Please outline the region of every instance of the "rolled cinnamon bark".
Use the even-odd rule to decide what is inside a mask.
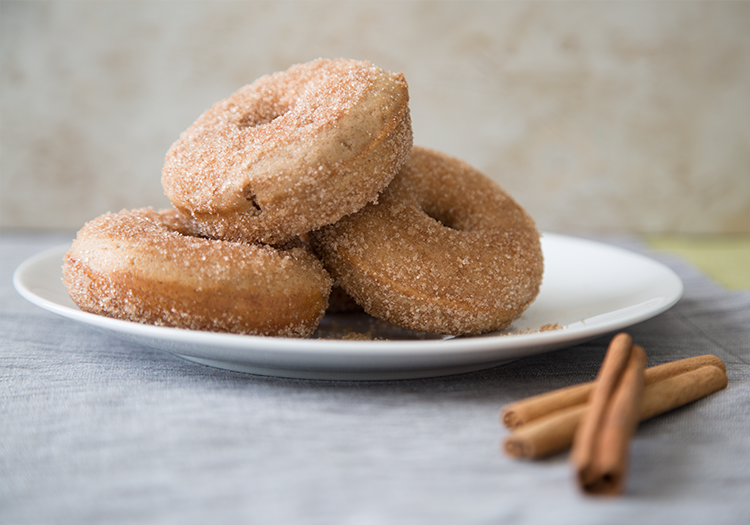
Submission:
[[[607,406],[612,398],[630,360],[633,340],[628,334],[619,333],[611,341],[597,376],[596,381],[588,402],[588,408],[576,429],[572,451],[572,460],[580,477],[584,475],[593,461],[596,443],[603,421],[606,416]]]
[[[506,427],[515,429],[553,412],[586,402],[594,386],[595,381],[570,386],[534,396],[506,405],[501,412],[501,420]],[[715,356],[709,354],[675,361],[647,368],[645,374],[645,384],[647,385],[708,365],[712,365],[726,371],[726,367],[722,360]]]
[[[592,381],[586,383],[574,385],[531,397],[506,405],[501,412],[501,421],[507,428],[515,429],[531,423],[535,420],[559,410],[565,409],[586,402],[596,382]]]
[[[644,396],[640,411],[640,420],[643,421],[697,400],[728,387],[728,379],[725,368],[720,368],[712,365],[708,365],[695,370],[684,373],[647,386],[644,391]]]
[[[587,404],[581,403],[548,414],[520,427],[504,440],[503,447],[508,455],[521,459],[539,459],[565,450],[571,446],[576,429],[580,420],[587,408]],[[640,422],[677,408],[726,388],[728,382],[724,366],[718,367],[711,364],[673,376],[645,386],[639,416]]]
[[[624,489],[628,463],[630,443],[638,425],[645,380],[644,375],[646,356],[642,348],[636,345],[631,348],[630,358],[615,389],[608,400],[599,427],[595,433],[595,439],[587,445],[592,449],[583,455],[577,450],[577,433],[574,439],[574,451],[579,452],[574,457],[586,459],[587,463],[575,463],[580,488],[585,492],[592,494],[611,495],[621,493]],[[583,418],[587,419],[591,414],[590,410]]]
[[[587,407],[585,403],[561,409],[524,425],[505,439],[503,443],[503,449],[509,456],[520,459],[538,459],[564,450],[570,447],[576,429]]]

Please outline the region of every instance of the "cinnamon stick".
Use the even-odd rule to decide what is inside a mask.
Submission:
[[[624,334],[618,334],[611,343],[589,401],[588,408],[583,416],[575,433],[571,455],[580,487],[586,492],[597,494],[616,494],[622,492],[627,469],[629,445],[638,423],[638,416],[645,382],[644,375],[646,356],[641,347],[632,345],[632,338]]]
[[[633,340],[628,334],[619,333],[611,341],[597,376],[595,385],[590,395],[588,408],[575,433],[574,444],[572,452],[573,460],[579,471],[586,469],[592,463],[595,443],[606,412],[607,406],[612,397],[630,359]]]
[[[539,459],[562,451],[570,447],[576,429],[587,408],[586,404],[582,403],[574,406],[564,408],[537,419],[521,427],[503,441],[503,449],[509,456],[520,459]]]
[[[582,403],[577,405],[552,412],[520,427],[504,440],[503,447],[507,454],[518,459],[539,459],[563,451],[571,446],[576,428],[587,408],[587,404]],[[720,367],[710,364],[705,366],[678,374],[653,383],[644,387],[643,398],[640,409],[639,420],[643,421],[700,399],[725,388],[728,382],[724,365]]]
[[[640,420],[643,421],[697,400],[728,387],[728,379],[725,368],[720,368],[712,365],[708,365],[695,370],[684,373],[647,386],[644,392],[644,398],[640,410]]]
[[[636,430],[639,420],[639,414],[645,382],[644,375],[646,356],[642,348],[636,345],[632,347],[629,361],[608,403],[598,430],[589,462],[584,464],[576,464],[579,483],[584,492],[595,494],[618,494],[623,492],[628,464],[630,442]],[[589,418],[590,414],[584,415],[584,420]],[[586,453],[577,456],[587,458]]]
[[[594,386],[595,380],[526,398],[522,400],[506,405],[501,412],[501,420],[505,426],[511,429],[515,429],[553,412],[586,402]],[[645,384],[647,385],[708,365],[712,365],[726,371],[726,367],[722,360],[715,356],[709,354],[675,361],[647,368],[645,372]]]

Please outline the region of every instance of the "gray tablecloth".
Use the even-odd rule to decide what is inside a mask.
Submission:
[[[715,353],[728,364],[729,389],[641,425],[632,446],[631,469],[626,497],[595,500],[578,494],[565,453],[540,462],[513,461],[501,453],[498,446],[507,432],[497,422],[501,405],[526,396],[594,378],[611,335],[578,346],[528,358],[482,372],[431,379],[373,382],[306,381],[246,375],[197,365],[165,353],[128,343],[49,313],[23,300],[12,287],[11,272],[27,257],[72,236],[4,234],[1,239],[0,316],[0,523],[344,523],[349,524],[452,523],[573,523],[580,524],[647,523],[746,523],[750,516],[750,293],[729,293],[680,260],[660,258],[683,278],[687,292],[672,310],[628,330],[647,351],[650,365],[704,353]],[[646,251],[635,237],[600,239],[639,251]]]

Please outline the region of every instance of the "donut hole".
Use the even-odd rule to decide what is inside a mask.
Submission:
[[[459,222],[448,210],[440,209],[430,206],[425,206],[423,209],[424,213],[434,220],[438,222],[443,226],[455,230],[463,230]]]
[[[285,114],[290,108],[271,102],[265,104],[261,103],[254,107],[252,111],[241,116],[237,123],[238,127],[242,129],[258,127],[269,123]]]

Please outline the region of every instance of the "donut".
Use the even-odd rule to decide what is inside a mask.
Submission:
[[[412,134],[408,100],[408,86],[402,74],[391,74],[368,62],[342,59],[321,59],[296,65],[285,71],[265,76],[212,106],[193,123],[168,150],[162,171],[162,183],[166,195],[175,208],[193,217],[204,235],[220,239],[278,244],[337,220],[356,211],[375,198],[397,173],[407,157],[412,144]]]
[[[507,328],[538,295],[543,273],[543,259],[539,233],[533,220],[515,201],[492,180],[464,162],[443,153],[415,146],[401,171],[379,197],[360,211],[311,233],[310,241],[334,279],[368,314],[412,330],[449,335],[474,335]]]
[[[154,211],[151,207],[105,214],[84,225],[64,258],[63,281],[72,300],[85,312],[140,323],[204,331],[290,337],[307,337],[313,333],[324,314],[332,281],[319,260],[300,242],[281,247],[217,240],[195,236],[192,223],[175,210]]]

